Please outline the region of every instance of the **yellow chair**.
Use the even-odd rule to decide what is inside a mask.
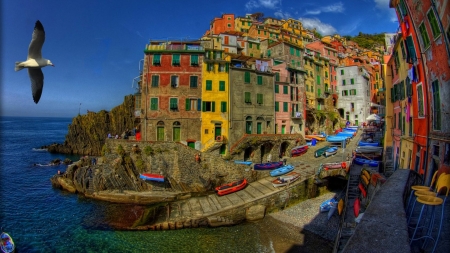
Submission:
[[[434,241],[433,249],[431,252],[435,251],[441,231],[442,227],[444,212],[445,203],[448,196],[450,192],[450,174],[446,174],[440,176],[436,185],[436,196],[424,195],[417,197],[416,201],[422,204],[422,206],[418,220],[412,236],[410,240],[410,245],[417,240],[425,239],[422,246],[422,249],[425,249],[429,239]],[[439,228],[436,237],[433,237],[433,233],[436,215],[436,207],[442,206]],[[438,196],[443,192],[445,192],[443,199]],[[430,215],[424,215],[424,213],[428,213],[428,209],[430,209]],[[419,229],[422,229],[420,234]],[[422,221],[423,225],[420,225]]]
[[[414,207],[415,201],[412,208],[413,209],[410,209],[410,205],[414,202],[412,202],[412,198],[415,196],[415,192],[420,191],[433,191],[433,187],[437,177],[438,171],[436,171],[433,176],[430,186],[419,185],[415,185],[411,186],[411,191],[409,199],[405,210],[408,217],[410,217],[414,209]],[[408,218],[408,222],[409,224],[409,220]],[[443,172],[441,175],[444,174]]]

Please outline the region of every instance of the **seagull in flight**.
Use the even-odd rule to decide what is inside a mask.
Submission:
[[[35,22],[34,32],[33,30],[32,39],[29,46],[27,60],[22,62],[15,62],[15,71],[19,71],[24,68],[28,68],[28,72],[31,82],[32,93],[33,99],[36,104],[39,102],[42,92],[43,88],[44,78],[43,73],[41,69],[46,66],[54,66],[51,61],[42,57],[41,50],[45,40],[45,34],[43,26],[39,20]]]

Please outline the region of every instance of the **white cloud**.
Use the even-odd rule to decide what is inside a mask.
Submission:
[[[345,9],[342,2],[339,2],[332,5],[322,7],[312,10],[307,10],[305,14],[306,15],[318,15],[322,13],[340,13],[344,12]]]
[[[377,8],[382,9],[390,9],[389,4],[390,0],[374,0],[375,3]]]
[[[261,7],[272,9],[273,9],[277,8],[281,6],[281,0],[249,0],[245,5],[246,9],[249,10],[250,10]]]
[[[317,32],[318,32],[322,35],[332,35],[337,33],[337,31],[332,25],[324,23],[322,23],[319,19],[315,18],[300,18],[298,19],[302,22],[303,26],[311,30],[315,28]]]
[[[287,12],[283,12],[282,10],[279,10],[275,12],[274,15],[276,17],[282,19],[286,19],[284,20],[291,18],[292,16],[291,14]]]

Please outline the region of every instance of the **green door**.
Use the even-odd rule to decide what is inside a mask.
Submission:
[[[257,122],[257,134],[261,134],[262,132],[262,123],[261,122]]]
[[[188,147],[195,149],[195,142],[188,142]]]
[[[217,136],[221,136],[221,127],[215,127],[215,133],[214,138],[217,139]]]
[[[180,128],[178,127],[174,127],[173,130],[173,141],[180,141]]]
[[[164,127],[157,127],[157,140],[160,141],[164,141]]]
[[[355,120],[355,125],[358,126],[359,125],[358,122],[359,124],[358,120]]]
[[[285,134],[285,130],[286,126],[284,125],[282,125],[281,134]]]

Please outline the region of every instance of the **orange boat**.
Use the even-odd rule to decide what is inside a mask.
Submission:
[[[312,139],[316,139],[318,141],[325,141],[326,139],[325,137],[318,135],[305,135],[306,138]]]
[[[244,179],[237,181],[224,185],[215,188],[215,189],[218,195],[221,196],[238,191],[244,188],[247,184],[247,181],[244,177]]]

